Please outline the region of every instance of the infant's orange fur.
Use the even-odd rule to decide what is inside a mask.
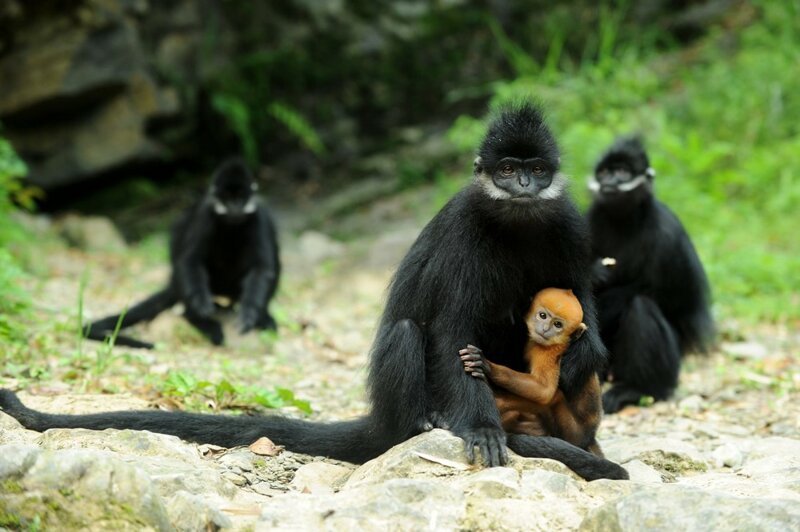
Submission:
[[[473,345],[461,351],[466,370],[475,376],[487,378],[495,387],[495,397],[504,429],[508,432],[558,437],[602,457],[602,453],[595,438],[601,415],[600,382],[594,374],[576,396],[568,399],[558,387],[561,357],[574,339],[578,338],[586,328],[580,303],[570,289],[546,288],[537,293],[526,318],[529,334],[524,356],[529,368],[529,373],[522,373],[489,361]]]

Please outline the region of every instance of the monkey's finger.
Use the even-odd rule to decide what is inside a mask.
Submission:
[[[497,464],[493,459],[492,454],[489,448],[489,443],[486,437],[480,438],[480,443],[479,445],[481,454],[485,465],[492,467],[496,466]]]
[[[496,441],[492,441],[490,447],[491,458],[491,462],[493,466],[503,465],[506,463],[502,460],[501,451],[501,447]]]
[[[475,443],[474,439],[470,437],[465,442],[465,446],[466,456],[469,463],[472,464],[475,462],[475,455],[474,451]]]

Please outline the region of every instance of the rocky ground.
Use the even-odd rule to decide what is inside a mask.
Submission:
[[[604,419],[599,439],[608,457],[625,465],[632,480],[584,482],[557,462],[515,457],[508,467],[485,469],[466,464],[460,440],[441,430],[421,435],[361,467],[311,456],[187,444],[173,437],[134,431],[52,430],[42,434],[22,429],[14,420],[0,413],[0,526],[14,529],[233,530],[452,530],[800,530],[800,365],[798,332],[772,325],[746,325],[733,321],[721,323],[722,341],[711,355],[687,359],[676,399],[648,407],[631,407]],[[424,222],[433,192],[422,190],[383,201],[325,226],[323,232],[294,232],[293,212],[284,213],[284,279],[274,307],[282,328],[279,335],[236,335],[231,322],[226,348],[210,347],[174,313],[167,313],[130,334],[158,342],[156,351],[143,352],[78,341],[76,331],[78,309],[91,318],[119,309],[158,286],[166,278],[161,238],[123,251],[113,242],[83,242],[79,251],[50,238],[62,225],[39,222],[43,248],[36,278],[30,282],[39,319],[31,322],[31,344],[22,352],[6,353],[1,385],[20,390],[23,401],[42,410],[79,413],[148,407],[250,410],[255,406],[224,393],[226,381],[238,390],[286,388],[312,404],[312,419],[345,419],[365,412],[363,380],[367,353],[391,271]],[[286,407],[285,415],[303,415],[296,408]],[[182,386],[165,386],[183,375]],[[86,279],[80,306],[81,279]]]

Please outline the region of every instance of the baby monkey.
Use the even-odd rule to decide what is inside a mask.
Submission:
[[[597,375],[593,375],[575,397],[567,398],[558,386],[560,374],[560,361],[570,343],[581,336],[586,329],[583,319],[583,310],[578,300],[570,289],[546,288],[537,293],[526,317],[529,337],[524,354],[529,369],[528,373],[519,372],[488,360],[479,348],[469,345],[459,352],[466,371],[474,377],[488,380],[493,386],[496,403],[501,415],[502,424],[506,432],[539,436],[555,436],[601,457],[602,452],[595,438],[602,411],[600,384]]]

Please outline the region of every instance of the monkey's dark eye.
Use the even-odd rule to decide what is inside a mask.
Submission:
[[[540,166],[537,166],[533,167],[533,173],[538,176],[543,175],[545,172],[544,168]]]
[[[555,321],[554,323],[554,327],[558,329],[560,329],[563,327],[563,323],[559,321]]]
[[[543,312],[539,312],[538,317],[543,320],[547,318],[547,315]]]
[[[508,175],[510,175],[514,173],[514,167],[510,165],[504,165],[501,170],[503,174]]]

